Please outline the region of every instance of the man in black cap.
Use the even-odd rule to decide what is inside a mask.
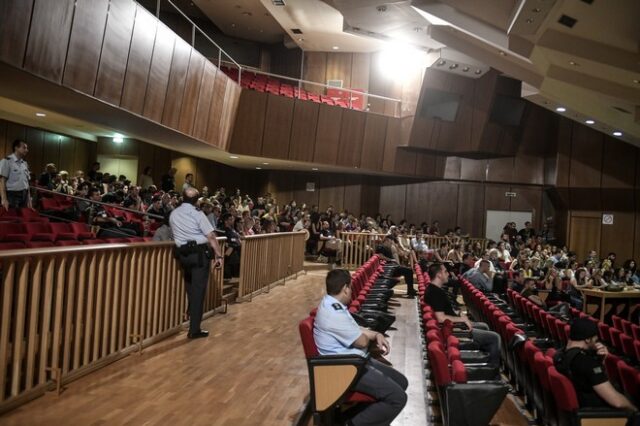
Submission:
[[[578,318],[571,323],[569,340],[565,348],[557,352],[554,358],[554,363],[557,370],[571,380],[576,390],[580,407],[611,407],[636,412],[637,408],[623,395],[615,389],[609,381],[604,369],[602,361],[608,354],[607,347],[598,341],[598,334],[597,325],[588,318]]]

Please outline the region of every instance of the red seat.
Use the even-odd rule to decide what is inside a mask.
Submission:
[[[25,247],[24,243],[20,242],[0,242],[0,250],[6,250],[21,249],[25,248]]]
[[[26,247],[29,248],[41,248],[54,247],[54,246],[53,242],[49,241],[32,241],[26,243]]]
[[[80,240],[89,239],[95,239],[95,235],[91,232],[87,224],[76,222],[72,222],[69,224],[71,229],[75,234],[75,238]]]
[[[43,210],[48,211],[61,211],[65,209],[65,207],[60,205],[55,198],[42,198],[40,201],[41,207]]]
[[[56,241],[55,245],[58,246],[71,246],[80,245],[81,243],[80,241],[76,240],[58,240],[60,241]]]
[[[19,210],[19,215],[21,219],[25,222],[48,222],[48,218],[40,216],[38,212],[32,209],[27,208],[23,208]]]
[[[613,354],[609,354],[604,360],[604,364],[606,372],[610,382],[615,385],[621,385],[621,380],[620,373],[618,367],[618,363],[622,360],[618,356]]]
[[[621,343],[622,349],[623,354],[627,357],[631,359],[636,359],[636,356],[633,341],[634,341],[632,337],[626,334],[622,333],[619,337]]]
[[[24,224],[24,228],[27,234],[30,235],[30,241],[47,241],[52,242],[56,240],[55,235],[51,230],[49,223],[39,222],[28,222]]]
[[[640,340],[640,326],[633,324],[631,324],[631,330],[634,340]]]
[[[0,237],[3,241],[12,242],[21,242],[25,243],[30,241],[30,237],[26,232],[22,224],[18,223],[14,223],[0,222]]]
[[[52,233],[56,236],[56,240],[76,240],[77,236],[75,232],[73,232],[69,224],[62,222],[51,222],[49,225]]]
[[[103,244],[105,243],[105,240],[99,239],[84,239],[86,240],[82,240],[82,244],[86,245]]]
[[[629,365],[623,361],[618,361],[618,369],[620,372],[622,384],[624,390],[627,395],[637,402],[640,401],[640,372],[633,367]]]

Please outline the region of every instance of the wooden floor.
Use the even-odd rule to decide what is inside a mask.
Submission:
[[[323,296],[326,271],[316,269],[247,303],[231,305],[227,314],[219,314],[202,323],[211,333],[210,338],[191,341],[187,340],[185,331],[145,350],[141,356],[133,355],[68,385],[61,396],[50,393],[0,417],[0,425],[141,425],[218,425],[231,426],[254,425],[290,425],[302,410],[308,393],[307,369],[296,325]],[[388,358],[410,381],[407,406],[394,422],[394,426],[415,426],[428,424],[417,309],[415,300],[397,299],[401,304],[395,308],[397,330],[390,332],[391,353]],[[525,424],[513,405],[506,401],[492,424],[513,425]]]

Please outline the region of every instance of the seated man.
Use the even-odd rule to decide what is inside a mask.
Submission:
[[[480,346],[480,349],[488,353],[490,357],[489,362],[494,366],[499,366],[501,357],[500,340],[500,336],[496,333],[489,330],[487,324],[479,322],[471,322],[465,314],[459,314],[454,310],[447,293],[441,288],[448,279],[448,274],[444,265],[440,263],[435,263],[428,267],[428,272],[430,279],[430,285],[428,285],[424,295],[424,302],[433,309],[437,322],[442,323],[448,320],[454,323],[465,323],[471,332],[473,340]]]
[[[391,264],[395,265],[390,275],[390,276],[395,278],[401,276],[403,276],[407,285],[407,297],[414,298],[417,293],[413,286],[414,283],[413,278],[413,272],[411,268],[400,265],[397,256],[394,256],[393,247],[395,243],[393,235],[388,235],[383,238],[382,244],[378,245],[375,250],[375,254],[380,258]]]
[[[528,299],[540,307],[546,310],[546,305],[544,301],[539,297],[538,292],[536,285],[536,281],[532,278],[525,278],[523,284],[524,287],[520,293],[524,297]]]
[[[554,363],[557,370],[569,378],[573,384],[576,391],[580,407],[611,407],[636,412],[637,408],[623,395],[615,389],[609,381],[601,360],[608,356],[608,350],[603,344],[598,342],[598,332],[597,325],[592,321],[586,318],[578,318],[571,324],[569,339],[565,348],[557,352],[554,358]]]
[[[314,340],[321,355],[354,354],[366,356],[370,345],[374,344],[384,354],[389,352],[389,345],[382,334],[358,326],[345,305],[350,302],[352,296],[351,277],[348,271],[336,268],[328,273],[326,279],[326,294],[319,305],[314,324]],[[348,424],[357,425],[378,425],[389,424],[403,409],[407,400],[406,389],[409,383],[401,373],[373,359],[369,358],[365,367],[366,371],[356,383],[352,390],[368,394],[378,401],[368,405],[351,419]]]
[[[493,282],[491,277],[490,266],[490,262],[484,259],[479,261],[478,266],[470,269],[462,276],[469,281],[473,286],[484,292],[491,292],[493,289]]]

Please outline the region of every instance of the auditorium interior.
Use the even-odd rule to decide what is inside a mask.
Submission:
[[[640,107],[640,1],[621,0],[0,0],[0,289],[0,425],[292,425],[595,426],[640,425],[640,267]],[[199,299],[181,251],[194,243],[207,247],[197,266],[207,271]],[[187,205],[205,223],[201,237],[181,246],[177,223]],[[355,327],[361,337],[345,342],[346,328]],[[202,336],[189,328],[202,315]],[[379,375],[374,391],[364,385]]]

